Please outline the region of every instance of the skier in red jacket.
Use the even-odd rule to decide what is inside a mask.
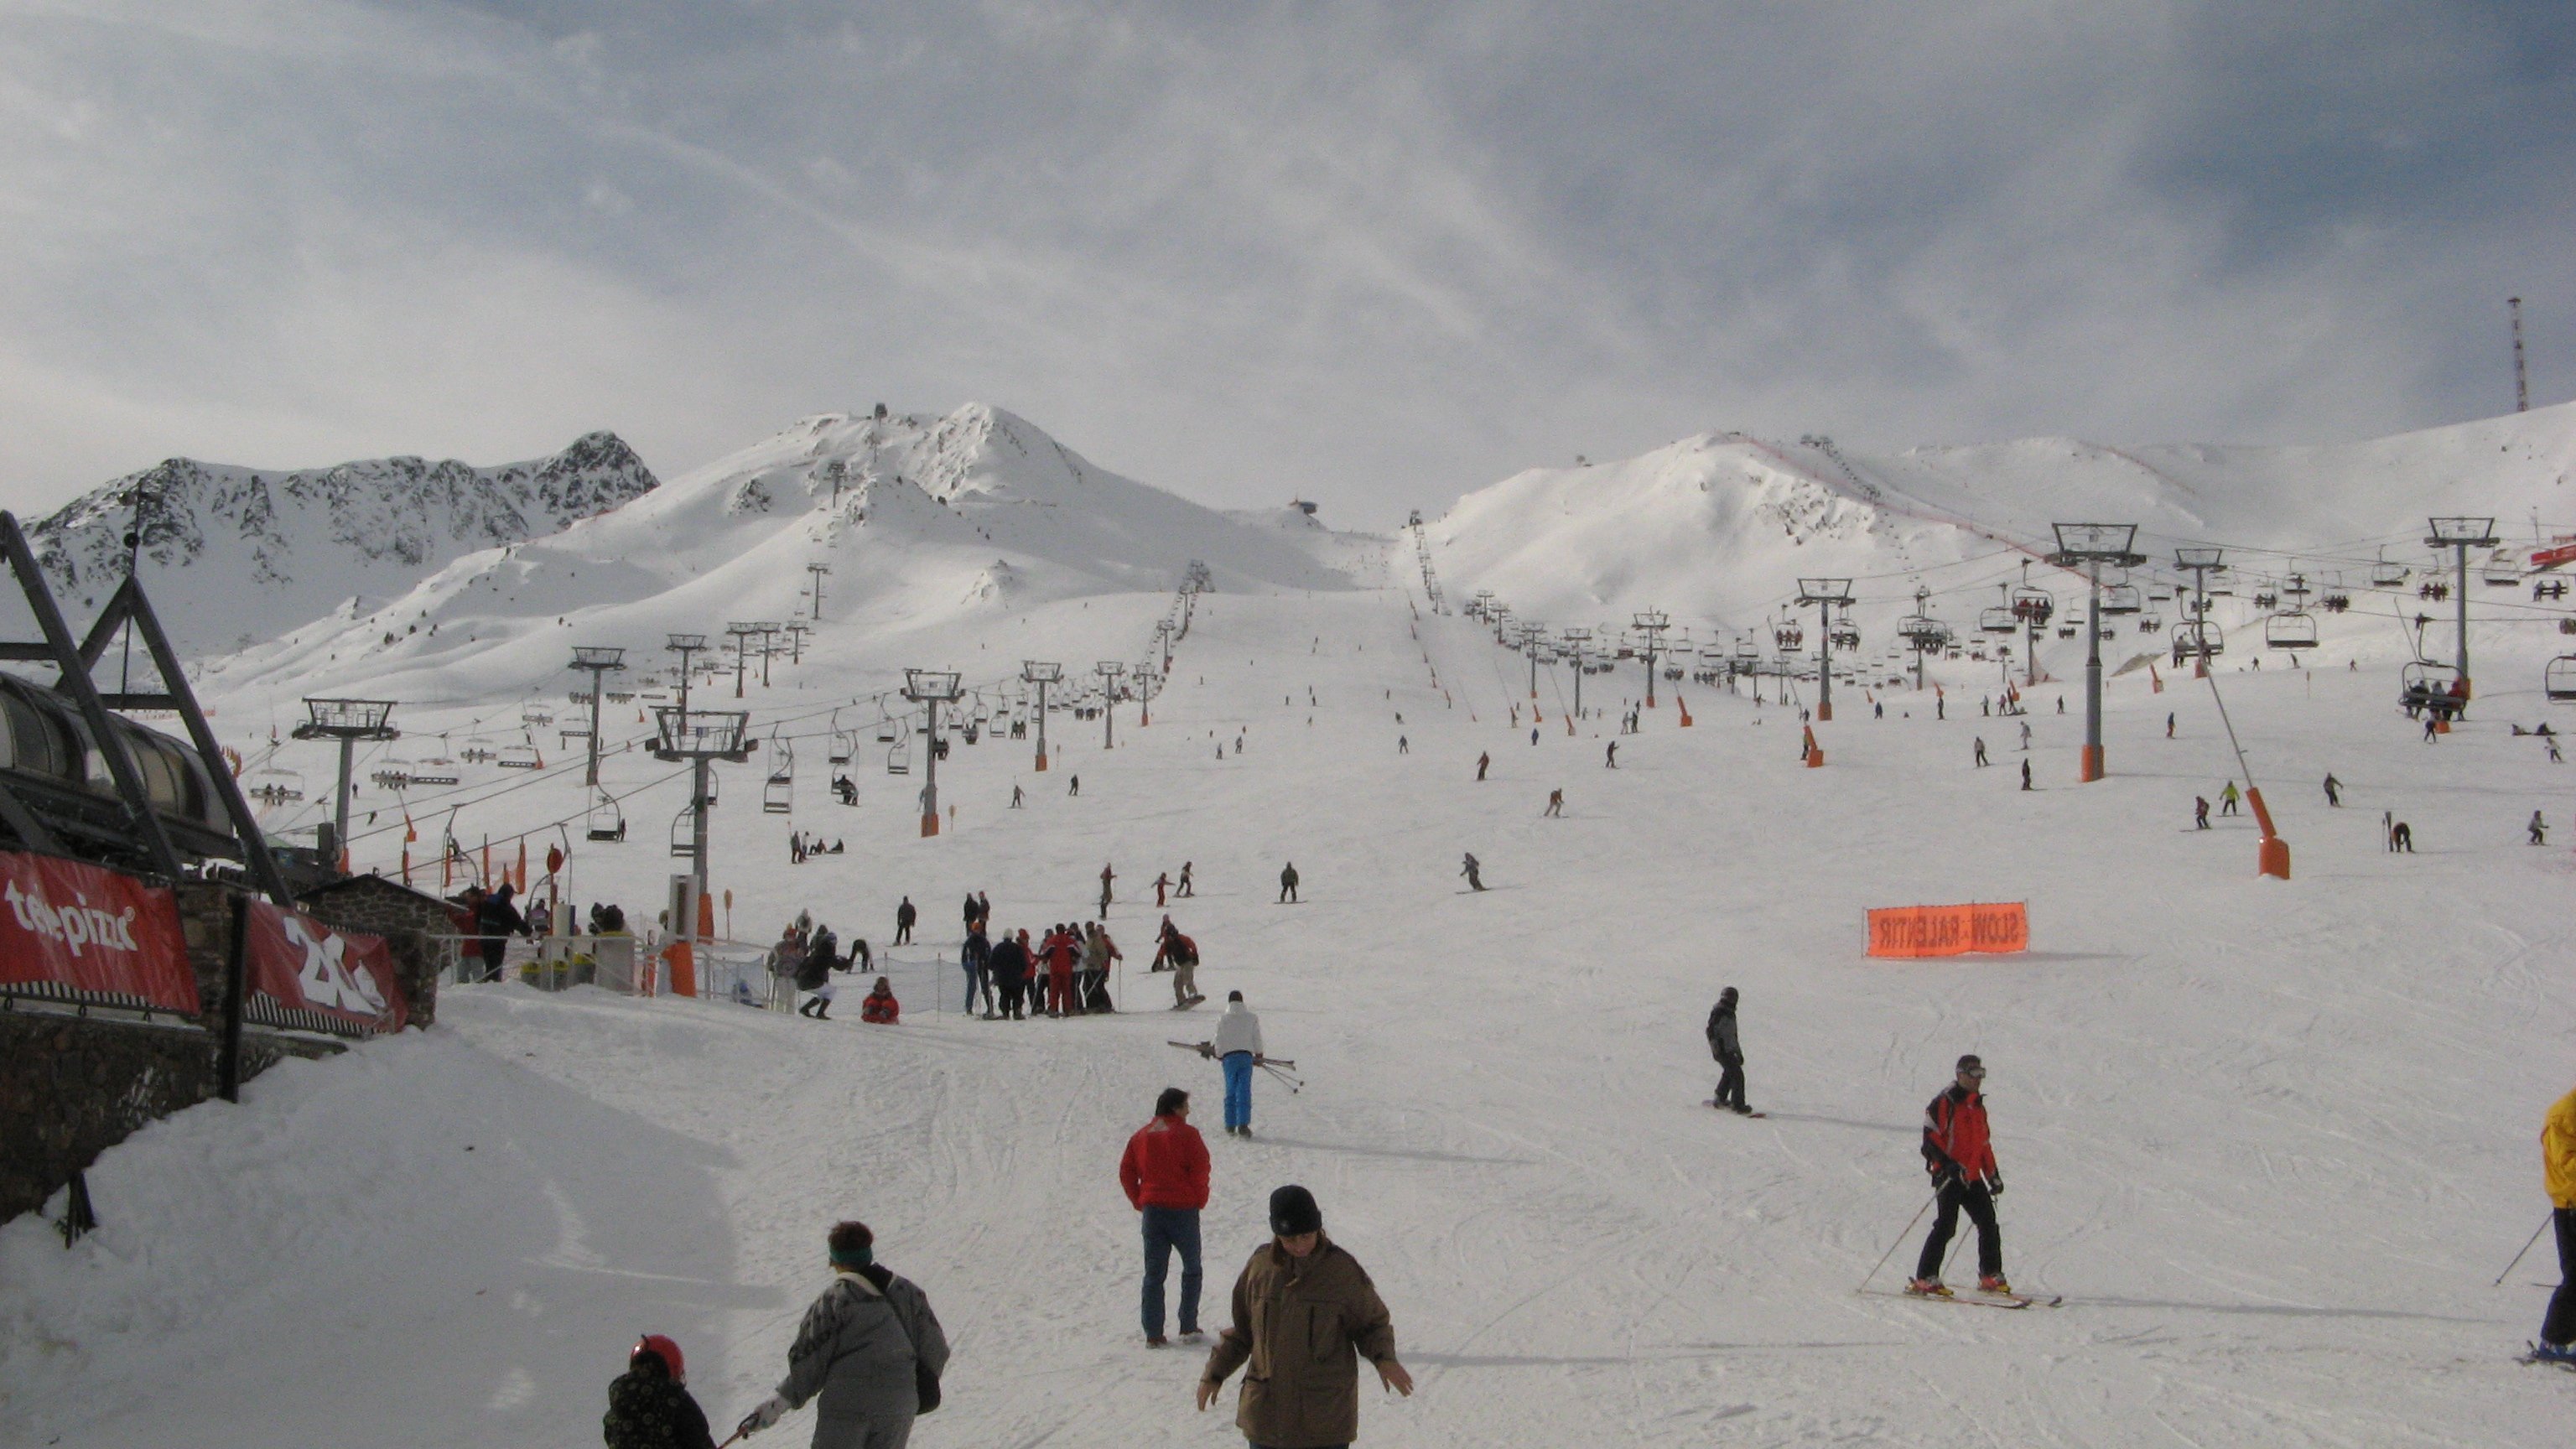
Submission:
[[[1141,1212],[1145,1265],[1141,1302],[1142,1324],[1149,1347],[1165,1347],[1164,1326],[1165,1285],[1171,1250],[1178,1249],[1182,1265],[1179,1325],[1183,1339],[1199,1338],[1198,1311],[1203,1279],[1198,1216],[1208,1200],[1211,1163],[1203,1138],[1188,1122],[1189,1094],[1176,1087],[1166,1087],[1158,1098],[1154,1120],[1131,1136],[1119,1165],[1119,1181],[1130,1203]]]
[[[1073,989],[1073,971],[1077,953],[1078,938],[1069,926],[1059,923],[1040,948],[1049,968],[1048,992],[1048,1015],[1059,1017],[1075,1014],[1079,1003]]]
[[[1938,1277],[1963,1206],[1979,1232],[1979,1291],[2009,1295],[2012,1291],[2003,1271],[2000,1233],[1992,1202],[2004,1187],[1992,1150],[1989,1127],[1980,1087],[1986,1073],[1978,1056],[1972,1054],[1959,1057],[1955,1082],[1927,1106],[1921,1150],[1938,1196],[1938,1211],[1907,1292],[1921,1295],[1951,1296]]]

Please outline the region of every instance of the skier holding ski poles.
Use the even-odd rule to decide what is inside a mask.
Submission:
[[[2554,1103],[2546,1115],[2541,1136],[2545,1188],[2553,1206],[2551,1222],[2562,1269],[2562,1282],[2552,1295],[2532,1358],[2576,1367],[2576,1092],[2571,1092]]]
[[[1938,1197],[1938,1212],[1906,1292],[1920,1296],[1953,1296],[1939,1276],[1963,1206],[1977,1229],[1979,1242],[1979,1292],[2008,1295],[2012,1292],[2003,1270],[2001,1239],[1992,1201],[2004,1186],[1991,1147],[1990,1130],[1980,1087],[1987,1074],[1979,1057],[1971,1053],[1958,1059],[1954,1084],[1932,1100],[1926,1109],[1921,1151]]]

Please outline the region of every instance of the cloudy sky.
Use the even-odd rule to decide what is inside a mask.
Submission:
[[[2576,4],[2217,0],[1397,4],[959,0],[910,7],[793,0],[157,0],[0,0],[0,504],[32,510],[170,454],[282,467],[401,452],[503,462],[611,427],[668,476],[818,410],[989,401],[1021,413],[1104,465],[1220,505],[1319,498],[1337,522],[1382,526],[1528,465],[1630,454],[1701,429],[1828,433],[1870,447],[2065,432],[2117,442],[2361,437],[2510,410],[2504,297],[2524,296],[2536,401],[2576,393]]]

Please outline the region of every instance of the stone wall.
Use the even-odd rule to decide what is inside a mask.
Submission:
[[[35,1209],[102,1153],[148,1123],[216,1096],[218,1043],[213,1032],[198,1024],[91,1017],[23,1008],[0,1011],[0,1221]],[[242,1076],[247,1080],[289,1054],[317,1059],[343,1050],[339,1044],[245,1031]]]
[[[386,940],[409,1008],[409,1024],[425,1027],[434,1021],[438,978],[453,962],[455,937],[459,929],[450,908],[437,898],[372,874],[340,881],[303,894],[297,904],[310,915],[332,926],[378,935]]]

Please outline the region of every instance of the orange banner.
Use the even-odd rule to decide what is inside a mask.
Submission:
[[[1868,911],[1869,956],[1917,958],[1976,953],[2007,953],[2027,950],[2029,934],[2025,903],[2015,902],[1872,909]]]

